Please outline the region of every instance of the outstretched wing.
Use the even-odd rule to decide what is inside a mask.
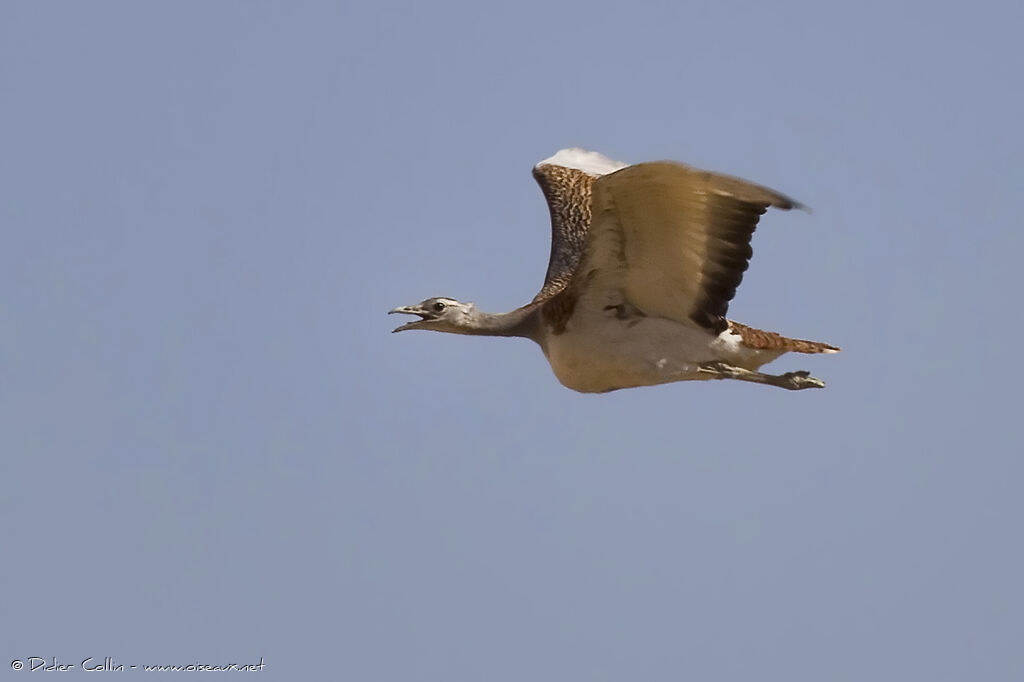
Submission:
[[[599,154],[578,149],[564,149],[534,167],[533,176],[541,188],[549,207],[552,231],[550,257],[544,283],[540,291],[533,299],[533,303],[549,300],[568,286],[582,256],[592,216],[591,211],[592,186],[596,178],[626,167]]]
[[[670,162],[655,162],[634,165],[594,180],[591,187],[591,225],[580,270],[593,285],[621,290],[626,300],[646,314],[682,321],[690,321],[717,333],[727,329],[726,312],[751,258],[751,238],[759,219],[769,206],[787,209],[801,206],[798,202],[775,191],[742,180]]]

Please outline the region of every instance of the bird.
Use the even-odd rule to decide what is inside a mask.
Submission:
[[[787,352],[836,354],[840,348],[825,343],[792,338],[747,326],[725,317],[752,255],[751,238],[759,219],[771,207],[786,210],[806,207],[786,195],[741,179],[666,160],[626,165],[592,151],[569,147],[535,165],[533,175],[547,201],[551,222],[551,251],[543,286],[531,302],[508,313],[494,314],[481,311],[474,304],[447,297],[435,297],[388,311],[419,317],[392,331],[427,330],[459,334],[527,338],[539,345],[561,385],[578,392],[596,393],[682,381],[730,379],[794,390],[824,387],[824,382],[801,370],[772,376],[757,370]]]

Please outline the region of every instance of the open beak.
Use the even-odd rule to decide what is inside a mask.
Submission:
[[[393,333],[405,330],[419,328],[420,324],[428,318],[429,314],[417,305],[411,306],[401,306],[388,311],[388,314],[396,314],[394,313],[415,315],[419,316],[421,319],[406,323],[392,330]]]

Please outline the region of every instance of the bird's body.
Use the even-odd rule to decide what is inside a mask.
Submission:
[[[581,311],[569,320],[563,334],[547,336],[547,343],[541,345],[556,376],[565,387],[582,392],[604,392],[616,389],[688,380],[711,379],[712,375],[699,369],[708,363],[719,362],[754,370],[779,356],[781,351],[758,350],[744,346],[739,336],[729,331],[716,335],[704,329],[663,318],[619,313],[620,308],[593,306],[582,300]]]
[[[491,315],[453,299],[436,298],[390,311],[417,315],[421,318],[394,331],[417,328],[466,334],[526,337],[539,343],[560,383],[579,392],[597,392],[678,381],[731,378],[795,389],[824,386],[804,371],[771,376],[755,370],[786,352],[827,353],[839,350],[826,344],[788,338],[726,320],[725,312],[751,256],[750,239],[760,215],[770,206],[786,209],[800,205],[788,197],[744,181],[665,161],[626,166],[595,153],[566,149],[536,166],[533,172],[548,201],[552,222],[552,250],[544,286],[531,303],[507,314]]]

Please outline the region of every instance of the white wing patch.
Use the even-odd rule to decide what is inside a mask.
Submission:
[[[537,166],[552,165],[575,169],[594,177],[599,177],[625,168],[629,165],[610,159],[599,153],[578,148],[567,148],[559,151],[553,156],[538,163]]]

